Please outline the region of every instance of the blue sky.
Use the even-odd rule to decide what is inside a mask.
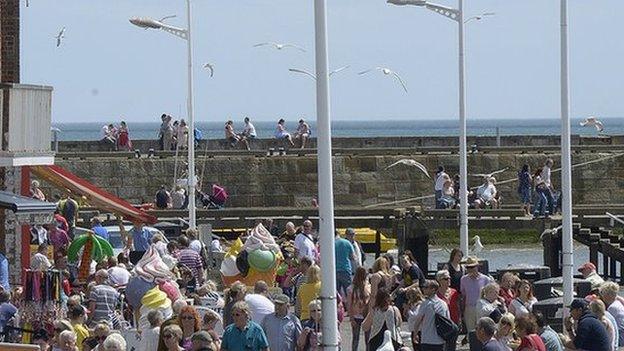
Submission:
[[[179,15],[168,23],[185,26],[185,0],[57,0],[51,1],[31,0],[28,8],[22,7],[22,83],[53,85],[53,122],[93,122],[124,119],[130,122],[156,121],[162,112],[178,115],[186,111],[186,47],[184,41],[160,31],[138,29],[128,22],[129,17]],[[328,0],[330,69],[349,64],[352,68],[331,77],[332,118],[343,120],[457,118],[457,27],[453,21],[421,8],[391,6],[380,0]],[[226,1],[193,0],[196,119],[201,121],[239,119],[245,114],[259,120],[294,119],[300,116],[314,118],[314,81],[288,72],[288,68],[314,69],[314,28],[312,0],[248,0]],[[466,24],[466,50],[468,118],[554,118],[559,116],[559,0],[465,0],[466,13],[496,12],[497,16]],[[571,107],[573,117],[596,116],[624,117],[624,43],[621,39],[624,0],[570,0]],[[406,82],[409,91],[406,95],[396,82],[380,74],[358,76],[356,72],[379,65],[387,66],[398,72]],[[308,52],[253,48],[254,44],[265,41],[288,42],[303,46]],[[59,49],[55,47],[54,36],[63,25],[67,27],[65,41]],[[206,61],[215,64],[215,75],[212,79],[201,67]],[[456,1],[438,0],[441,4],[456,6]]]

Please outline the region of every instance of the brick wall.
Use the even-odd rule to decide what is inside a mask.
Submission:
[[[20,81],[20,16],[20,0],[0,0],[0,66],[1,70],[0,81],[5,82],[19,83]]]

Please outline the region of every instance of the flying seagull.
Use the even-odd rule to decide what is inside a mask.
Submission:
[[[210,72],[210,77],[213,77],[214,73],[214,65],[210,63],[205,63],[203,66],[203,68],[209,70]]]
[[[493,12],[487,12],[479,15],[473,16],[464,21],[464,23],[466,23],[472,20],[476,20],[478,21],[482,19],[487,16],[493,16],[496,14]]]
[[[315,80],[317,79],[316,75],[312,74],[312,73],[305,70],[300,69],[290,68],[289,71],[306,75]],[[348,65],[344,66],[332,71],[330,71],[328,75],[331,77],[333,74],[338,73],[350,67],[351,66]]]
[[[470,174],[470,176],[480,177],[485,178],[489,178],[497,174],[504,172],[509,168],[507,166],[506,168],[489,173],[484,174],[478,173],[474,174]]]
[[[66,28],[64,26],[55,37],[56,41],[56,47],[59,47],[61,44],[61,42],[64,37]]]
[[[429,173],[424,165],[412,159],[402,159],[398,161],[393,163],[385,168],[384,167],[384,171],[394,167],[398,165],[403,164],[409,166],[418,168],[421,171],[429,178],[431,178],[429,174]]]
[[[267,42],[263,43],[260,43],[253,46],[253,47],[272,46],[277,50],[281,50],[287,48],[293,48],[299,50],[303,52],[306,52],[306,50],[299,46],[292,44],[284,43]]]
[[[385,67],[376,67],[357,73],[360,75],[362,75],[370,72],[376,70],[380,71],[385,75],[392,75],[402,86],[406,93],[407,93],[407,89],[405,84],[403,80],[397,73],[390,69]]]
[[[480,253],[483,249],[484,248],[483,244],[482,244],[479,236],[477,235],[476,234],[473,238],[474,243],[473,247],[471,251],[474,253]]]
[[[580,123],[580,125],[584,127],[589,126],[594,126],[598,132],[602,132],[604,129],[603,123],[594,116],[590,116]]]

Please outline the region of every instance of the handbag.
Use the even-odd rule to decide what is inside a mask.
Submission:
[[[458,336],[459,332],[459,328],[453,321],[446,317],[438,313],[435,313],[435,325],[437,334],[445,341],[449,341],[453,340]]]

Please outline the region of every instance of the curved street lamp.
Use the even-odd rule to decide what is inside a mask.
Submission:
[[[145,29],[159,29],[169,33],[187,41],[187,54],[188,82],[187,103],[189,131],[188,142],[188,178],[187,180],[188,186],[189,206],[188,204],[189,214],[189,228],[196,229],[196,203],[195,199],[196,187],[195,164],[194,133],[195,129],[194,116],[193,93],[193,76],[192,72],[193,66],[192,59],[193,55],[191,32],[191,1],[187,0],[187,28],[185,29],[173,26],[151,18],[145,17],[136,17],[129,20],[132,24]]]

